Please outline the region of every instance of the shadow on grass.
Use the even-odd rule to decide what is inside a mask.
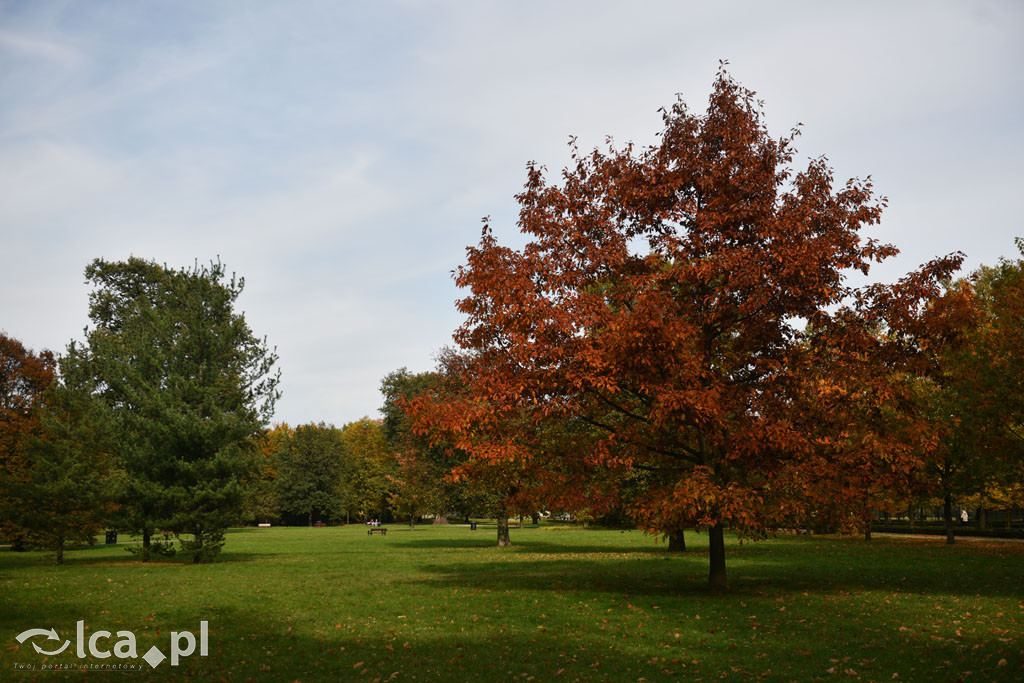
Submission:
[[[123,555],[85,557],[73,556],[69,557],[65,554],[65,563],[70,564],[79,564],[83,565],[98,564],[108,564],[150,566],[172,565],[177,566],[194,564],[191,558],[178,552],[170,556],[153,556],[148,563],[141,562],[136,555],[125,551]],[[211,565],[249,562],[278,556],[271,553],[229,551],[220,552],[212,562],[202,563],[207,566]]]
[[[1020,597],[1024,574],[1019,553],[984,554],[968,548],[951,549],[890,543],[843,542],[831,538],[811,541],[765,542],[730,546],[726,554],[731,596],[798,591],[834,592],[875,591],[962,596]],[[492,589],[555,591],[571,588],[654,596],[706,591],[708,556],[706,547],[672,554],[663,549],[630,549],[532,543],[512,547],[508,561],[481,561],[422,565],[422,569],[433,576],[425,581],[439,587],[467,586]],[[517,555],[531,561],[514,562]]]
[[[115,618],[136,635],[140,655],[154,645],[166,654],[170,653],[170,630],[198,632],[200,619],[209,621],[209,654],[184,657],[175,668],[168,660],[159,666],[157,674],[235,680],[384,680],[439,681],[513,680],[637,680],[660,681],[729,676],[730,680],[750,680],[765,676],[777,680],[825,679],[842,657],[859,675],[878,680],[898,671],[900,680],[946,679],[962,668],[994,667],[1006,649],[997,641],[979,635],[921,643],[912,634],[899,632],[881,615],[852,630],[847,622],[826,622],[793,634],[783,620],[767,623],[758,631],[751,628],[746,617],[726,612],[716,618],[702,606],[703,621],[665,627],[654,623],[642,628],[622,617],[626,612],[567,613],[560,627],[540,630],[545,614],[530,615],[537,623],[520,622],[511,628],[500,622],[479,627],[468,613],[437,619],[385,614],[355,622],[327,610],[295,621],[290,613],[267,613],[255,607],[194,606],[144,622],[129,614],[96,615],[94,606],[82,602],[67,605],[47,622],[64,637],[72,637],[75,619],[85,618],[92,630],[112,627]],[[45,660],[27,648],[0,653],[5,670],[15,662],[39,665]],[[48,663],[97,663],[95,658],[78,659],[71,648]],[[1020,672],[1020,656],[1011,656],[1006,681]],[[36,625],[31,614],[17,614],[18,628]],[[138,658],[133,661],[149,674],[151,667]],[[959,667],[931,677],[948,665]],[[682,611],[695,604],[678,603]]]
[[[480,537],[460,539],[444,538],[420,539],[402,539],[401,546],[406,547],[424,549],[457,549],[476,548],[480,549],[496,547],[496,541],[488,536],[487,538]]]
[[[668,680],[665,664],[641,662],[635,651],[597,635],[577,643],[567,652],[562,636],[526,630],[469,634],[418,623],[415,629],[381,628],[371,632],[365,623],[336,630],[332,623],[345,615],[325,615],[332,625],[311,633],[309,629],[295,629],[280,618],[269,617],[255,610],[219,609],[202,613],[183,613],[160,622],[122,624],[136,635],[139,655],[154,646],[169,655],[171,630],[189,630],[198,635],[200,618],[209,621],[209,656],[203,657],[196,652],[172,666],[169,660],[161,663],[155,673],[174,676],[242,680],[322,681],[383,680],[444,681],[509,680],[520,677],[543,681],[567,674],[576,680]],[[14,662],[39,666],[43,663],[74,666],[103,662],[93,657],[77,658],[73,646],[59,656],[46,658],[25,647],[17,652],[0,652],[3,671],[13,667]],[[90,616],[95,613],[82,605],[83,611],[57,615],[46,624],[55,627],[61,638],[74,638],[74,619],[84,616],[91,629],[113,628],[109,617]],[[153,670],[143,659],[105,660],[138,664],[145,674]],[[15,617],[29,627],[34,624],[28,614]]]
[[[629,548],[560,537],[520,539],[512,549],[496,551],[491,538],[421,539],[411,534],[393,543],[357,545],[382,551],[372,559],[382,571],[364,583],[338,581],[337,592],[313,585],[325,567],[291,573],[285,564],[270,569],[276,579],[261,598],[252,581],[257,572],[190,572],[179,557],[157,562],[169,571],[115,573],[112,585],[101,568],[86,572],[52,570],[17,578],[6,564],[0,596],[0,635],[7,644],[23,629],[54,627],[67,638],[80,618],[93,630],[123,628],[137,634],[140,655],[153,645],[168,653],[170,630],[197,630],[201,619],[210,624],[210,656],[193,655],[174,668],[163,662],[158,673],[232,680],[390,680],[449,681],[482,680],[670,680],[727,675],[733,680],[751,680],[767,673],[775,680],[815,680],[849,668],[867,679],[952,680],[969,668],[981,679],[1020,678],[1019,634],[986,632],[987,624],[953,637],[952,625],[937,627],[931,596],[1021,597],[1021,553],[983,553],[964,547],[804,538],[729,545],[728,560],[733,591],[725,596],[706,592],[707,552],[699,537],[685,554],[668,554],[663,546]],[[885,595],[836,600],[837,593],[864,589],[927,594],[928,598],[889,604]],[[140,564],[123,551],[107,554],[85,551],[72,564]],[[14,662],[42,662],[28,646],[16,651],[0,651],[0,671],[9,671]],[[352,572],[342,561],[346,548],[332,545],[323,558],[336,572]],[[247,562],[264,555],[226,550],[217,563]],[[429,549],[459,549],[460,556],[430,554]],[[290,547],[276,556],[286,562],[300,552]],[[67,653],[51,661],[81,663]],[[387,565],[401,555],[407,564]]]
[[[115,546],[103,546],[65,549],[64,565],[56,565],[54,552],[34,551],[22,553],[14,553],[4,558],[4,569],[11,570],[33,567],[51,567],[55,569],[94,566],[180,566],[193,564],[192,559],[177,552],[172,556],[153,555],[148,563],[141,562],[136,555],[127,551],[126,546],[116,546],[121,552],[108,552]],[[204,565],[219,564],[243,563],[270,559],[278,555],[271,553],[224,551],[211,563]],[[106,549],[107,553],[95,552]]]
[[[636,554],[667,554],[667,546],[653,547],[628,547],[610,544],[600,545],[592,544],[584,545],[569,543],[559,543],[545,540],[513,538],[513,545],[508,548],[508,552],[518,553],[565,554],[619,554],[623,555]],[[448,538],[424,539],[402,539],[402,547],[440,549],[460,549],[473,548],[482,549],[497,548],[496,538],[488,537],[458,539]]]

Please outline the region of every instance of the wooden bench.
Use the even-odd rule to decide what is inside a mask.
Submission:
[[[386,535],[387,531],[387,527],[370,527],[368,530],[368,535],[372,535],[374,532],[378,532],[382,534],[382,535]]]

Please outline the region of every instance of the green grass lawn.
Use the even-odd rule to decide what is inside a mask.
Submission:
[[[16,634],[30,628],[56,628],[62,639],[74,638],[76,620],[85,619],[86,632],[128,630],[137,635],[139,656],[155,645],[169,655],[170,631],[199,631],[199,620],[209,621],[209,655],[184,658],[177,667],[141,663],[148,675],[201,676],[217,680],[468,680],[607,681],[732,679],[805,680],[1024,680],[1024,544],[965,542],[949,548],[937,540],[782,537],[762,543],[731,543],[727,550],[730,593],[707,593],[707,536],[687,534],[688,552],[670,556],[663,545],[639,532],[535,527],[512,531],[514,548],[496,549],[493,524],[472,532],[465,526],[409,528],[392,524],[387,536],[367,536],[365,527],[248,529],[231,532],[218,563],[194,566],[173,558],[142,566],[120,546],[100,546],[68,553],[65,567],[51,566],[45,554],[0,552],[0,680],[25,677],[49,680],[60,674],[15,671],[15,665],[100,663],[74,655],[74,642],[63,654],[48,658],[34,652],[31,642],[49,647],[57,642],[36,638],[17,647]],[[115,674],[88,674],[90,680]]]

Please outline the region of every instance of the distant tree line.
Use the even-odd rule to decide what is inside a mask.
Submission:
[[[256,472],[246,510],[246,519],[253,523],[263,522],[313,526],[314,522],[337,523],[361,522],[371,519],[389,519],[391,515],[389,499],[393,489],[392,478],[396,468],[395,459],[387,448],[378,422],[365,418],[338,428],[324,423],[303,425],[294,428],[281,424],[264,433],[259,440]]]

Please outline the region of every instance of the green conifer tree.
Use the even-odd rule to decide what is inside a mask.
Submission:
[[[96,287],[90,296],[90,317],[93,322],[84,347],[70,346],[68,355],[91,368],[114,427],[114,450],[125,473],[122,524],[143,536],[142,560],[149,560],[150,536],[159,528],[192,538],[182,541],[183,550],[197,562],[209,560],[221,549],[224,528],[239,519],[244,499],[243,479],[252,467],[255,438],[269,421],[278,395],[279,374],[273,372],[276,355],[249,328],[242,314],[234,310],[245,281],[228,276],[220,263],[177,270],[132,257],[127,262],[107,262],[99,258],[86,268],[86,279]]]

